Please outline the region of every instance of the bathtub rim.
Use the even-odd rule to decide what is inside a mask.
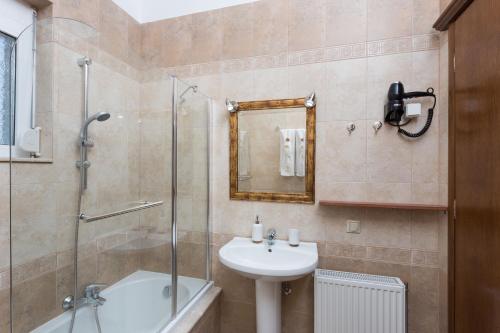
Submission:
[[[166,326],[157,333],[170,333],[175,328],[194,307],[207,293],[214,285],[214,281],[206,281],[206,283],[189,301],[177,314],[171,317],[170,320]]]

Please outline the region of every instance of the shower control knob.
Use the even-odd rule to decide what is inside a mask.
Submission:
[[[72,308],[73,308],[74,301],[74,297],[72,295],[68,295],[70,296],[65,297],[61,305],[62,305],[62,309],[65,311],[70,310]]]

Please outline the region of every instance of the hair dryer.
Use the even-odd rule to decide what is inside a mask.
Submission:
[[[429,128],[431,124],[433,116],[433,112],[436,104],[436,98],[433,88],[429,88],[424,92],[420,91],[408,92],[404,92],[404,87],[402,82],[395,82],[390,85],[387,102],[385,106],[385,122],[387,122],[394,126],[399,127],[397,132],[409,137],[418,137],[424,134]],[[405,110],[404,99],[418,98],[419,97],[434,97],[434,104],[428,111],[428,119],[423,129],[416,133],[410,133],[400,128],[408,123],[402,124],[401,123]]]

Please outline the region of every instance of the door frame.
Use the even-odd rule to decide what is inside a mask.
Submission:
[[[455,67],[455,22],[466,9],[471,5],[474,0],[452,0],[448,6],[443,11],[432,27],[439,31],[448,31],[448,50],[449,54],[448,63],[448,89],[448,164],[448,205],[451,209],[448,215],[448,329],[449,333],[455,333],[455,223],[456,215],[455,160]]]

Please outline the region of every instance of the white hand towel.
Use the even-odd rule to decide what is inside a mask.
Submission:
[[[306,129],[296,129],[295,134],[296,145],[295,154],[295,175],[299,177],[304,177],[306,168],[305,164],[306,156]]]
[[[250,174],[250,161],[249,142],[248,135],[247,131],[239,131],[238,138],[238,177],[248,177]]]
[[[291,176],[295,176],[295,129],[281,129],[280,132],[280,174],[287,177]]]

